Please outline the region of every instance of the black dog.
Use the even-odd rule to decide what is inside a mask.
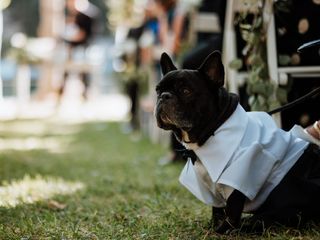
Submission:
[[[168,55],[163,53],[161,57],[161,66],[164,77],[156,87],[157,95],[157,103],[155,111],[158,126],[163,129],[173,131],[180,142],[187,148],[195,151],[196,161],[189,159],[180,176],[180,182],[199,199],[205,203],[213,206],[213,221],[217,232],[222,233],[240,226],[241,212],[253,213],[252,221],[264,221],[265,227],[276,222],[295,226],[303,221],[311,219],[320,220],[320,155],[319,147],[298,137],[299,127],[295,127],[292,131],[286,132],[278,128],[268,114],[261,112],[245,112],[238,103],[238,96],[228,93],[224,87],[224,69],[219,52],[213,52],[206,59],[198,70],[177,70]]]

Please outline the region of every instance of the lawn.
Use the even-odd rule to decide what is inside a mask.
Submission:
[[[235,233],[230,236],[219,236],[207,228],[210,217],[210,208],[197,200],[179,184],[178,179],[183,164],[163,166],[157,165],[157,159],[166,153],[166,147],[153,144],[144,137],[138,138],[123,134],[119,123],[101,122],[94,122],[79,124],[71,124],[48,120],[19,120],[0,123],[0,239],[149,239],[255,239],[259,237]],[[267,231],[258,239],[320,239],[319,226],[305,230],[279,229],[275,231]]]

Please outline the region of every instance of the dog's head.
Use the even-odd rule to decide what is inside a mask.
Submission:
[[[162,54],[160,62],[163,75],[162,79],[156,87],[157,97],[157,103],[155,109],[155,114],[158,126],[163,129],[168,130],[173,130],[177,137],[182,141],[197,143],[199,137],[218,113],[219,105],[219,90],[224,86],[224,68],[221,59],[221,54],[216,51],[208,56],[197,70],[177,70],[169,56],[165,53]]]

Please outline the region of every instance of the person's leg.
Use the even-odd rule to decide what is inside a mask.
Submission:
[[[67,70],[65,70],[61,84],[58,89],[57,104],[58,106],[61,102],[61,100],[64,93],[66,82],[69,76],[69,74]],[[72,45],[68,45],[67,52],[67,57],[66,62],[67,62],[71,61],[72,57],[72,53],[74,48],[73,47]]]
[[[129,98],[131,102],[131,109],[130,107],[131,118],[130,122],[132,130],[136,130],[139,129],[138,109],[139,105],[139,100],[138,96],[139,92],[139,85],[137,81],[132,81],[128,83],[127,87],[127,91]]]
[[[58,106],[61,102],[62,97],[64,93],[66,82],[68,78],[69,74],[67,71],[65,71],[63,77],[61,84],[58,90],[57,103]]]
[[[90,84],[89,74],[87,73],[81,73],[80,75],[82,83],[84,87],[83,91],[82,96],[84,100],[87,100],[88,96],[88,92]]]

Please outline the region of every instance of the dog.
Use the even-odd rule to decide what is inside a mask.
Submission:
[[[180,182],[194,195],[203,202],[212,206],[212,220],[215,231],[219,233],[225,233],[241,227],[241,216],[243,212],[252,213],[251,223],[263,222],[264,226],[270,226],[276,222],[292,226],[297,226],[305,220],[320,220],[320,153],[319,146],[302,139],[298,134],[302,128],[298,126],[287,132],[278,128],[271,117],[266,112],[245,112],[239,103],[237,95],[228,92],[224,87],[224,67],[221,60],[221,53],[216,51],[208,56],[197,70],[177,69],[169,56],[165,52],[161,56],[160,63],[163,77],[156,86],[157,100],[154,112],[157,124],[161,129],[173,131],[176,137],[191,154],[179,178]]]

